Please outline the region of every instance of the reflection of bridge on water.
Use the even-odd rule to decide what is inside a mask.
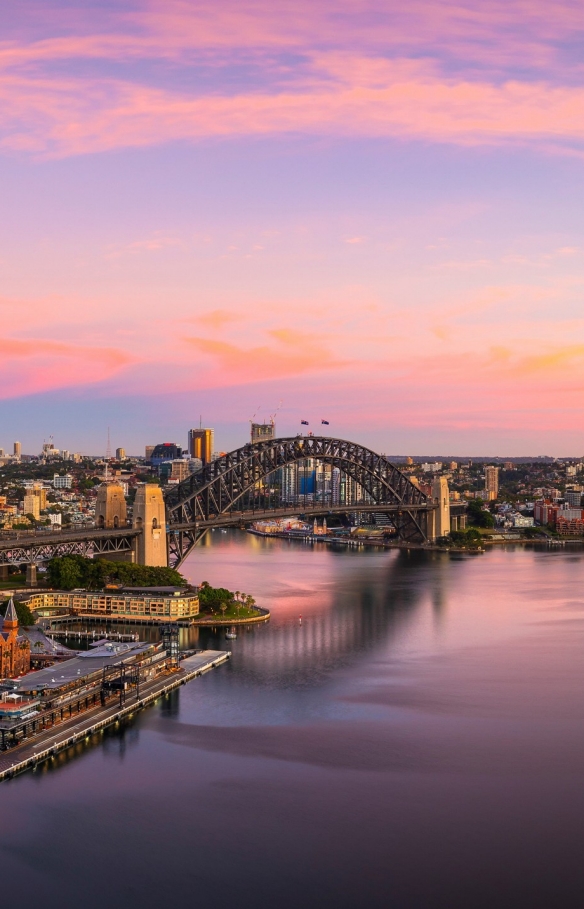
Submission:
[[[263,679],[273,679],[273,685],[279,687],[300,682],[305,674],[312,676],[352,662],[358,654],[370,653],[392,639],[404,635],[415,621],[422,604],[430,603],[435,621],[439,621],[446,598],[445,585],[450,558],[447,554],[433,551],[411,550],[395,550],[381,555],[365,556],[343,552],[338,555],[346,570],[336,577],[335,585],[315,594],[330,598],[330,602],[315,609],[306,598],[304,590],[292,588],[285,604],[278,597],[272,611],[272,620],[268,625],[238,630],[239,642],[234,646],[240,671],[238,675],[260,671]],[[190,640],[193,645],[207,645],[207,630],[201,635],[202,629],[183,630],[183,647]],[[299,625],[299,614],[304,617]]]
[[[359,512],[386,515],[397,538],[405,542],[424,542],[435,537],[435,519],[440,507],[384,457],[356,443],[323,437],[299,436],[248,444],[213,461],[197,473],[165,491],[166,526],[168,562],[178,568],[196,544],[211,527],[242,526],[260,517],[299,514],[310,516]],[[133,526],[107,529],[93,528],[56,534],[40,533],[18,538],[0,539],[0,564],[44,562],[56,555],[81,554],[148,562],[148,551],[160,551],[160,545],[149,548],[148,541],[158,540],[165,531],[154,511],[151,521],[147,510],[134,520]],[[348,479],[342,496],[338,482],[325,483],[319,495],[295,493],[293,503],[282,479],[283,471],[297,470],[307,463],[324,465],[332,472]]]

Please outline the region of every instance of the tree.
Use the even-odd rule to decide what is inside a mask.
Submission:
[[[78,561],[83,557],[77,556],[64,556],[54,558],[49,561],[47,567],[47,579],[50,586],[65,590],[70,590],[82,586],[84,575],[83,565]]]
[[[484,502],[480,499],[473,499],[468,504],[468,511],[469,523],[477,527],[492,528],[495,523],[493,515],[488,511],[483,508]]]
[[[220,606],[220,609],[223,615],[224,616],[227,609],[227,603],[223,602],[222,602]]]
[[[102,559],[88,559],[81,556],[65,556],[51,559],[47,567],[47,578],[50,586],[67,590],[82,587],[92,590],[102,589],[107,583],[117,583],[127,586],[145,587],[162,586],[185,587],[187,582],[179,572],[171,568],[136,565],[130,563],[112,562]]]
[[[35,624],[35,618],[28,605],[25,603],[14,601],[14,603],[18,619],[20,625],[25,626],[30,626]],[[9,600],[6,600],[0,608],[0,614],[4,616],[5,615]]]

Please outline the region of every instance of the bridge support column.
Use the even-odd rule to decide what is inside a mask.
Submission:
[[[451,530],[450,519],[450,506],[448,481],[446,477],[436,477],[432,486],[432,495],[434,502],[438,507],[432,514],[433,517],[434,531],[431,539],[447,535]]]
[[[37,587],[37,566],[33,563],[28,563],[26,569],[26,586],[31,587]]]
[[[2,564],[4,565],[0,565],[0,580],[7,580],[9,575],[8,572],[8,565],[6,564]]]
[[[136,548],[136,563],[157,567],[168,567],[168,560],[166,523],[166,510],[161,488],[153,484],[139,484],[133,508],[133,526],[143,532],[137,537]]]

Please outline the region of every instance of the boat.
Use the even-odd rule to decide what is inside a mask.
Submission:
[[[237,633],[234,625],[226,632],[225,638],[229,640],[233,640],[237,638]]]

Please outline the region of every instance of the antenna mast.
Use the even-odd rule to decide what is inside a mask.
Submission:
[[[107,483],[109,479],[109,463],[111,459],[111,450],[110,431],[110,427],[108,426],[107,438],[106,455],[105,478],[105,482]]]

